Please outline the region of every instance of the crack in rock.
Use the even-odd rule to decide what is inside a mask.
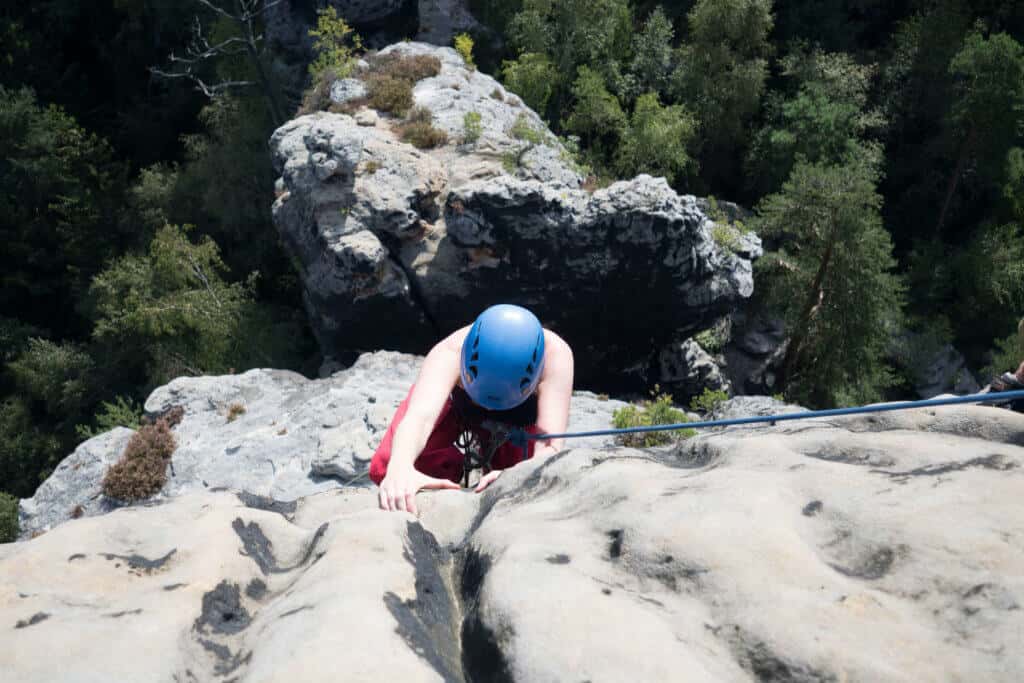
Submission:
[[[125,561],[131,569],[140,570],[150,572],[154,570],[162,568],[176,552],[176,548],[171,550],[163,557],[152,560],[136,554],[126,556],[109,553],[100,554],[109,561],[117,559]]]
[[[877,469],[869,470],[874,473],[883,474],[903,484],[913,477],[931,477],[974,468],[980,468],[1001,471],[1008,471],[1019,467],[1018,463],[1001,454],[992,454],[987,456],[975,458],[969,460],[928,465],[905,471],[893,471]]]
[[[321,524],[314,534],[303,555],[296,564],[288,567],[279,567],[272,551],[273,545],[256,522],[244,523],[241,518],[237,518],[232,522],[232,527],[242,542],[244,549],[239,551],[242,555],[251,557],[264,575],[272,573],[284,573],[295,569],[307,563],[313,552],[319,540],[324,534],[329,526],[327,522]]]
[[[44,612],[40,612],[33,615],[27,620],[19,620],[14,627],[16,629],[20,629],[35,625],[49,618],[51,615]]]

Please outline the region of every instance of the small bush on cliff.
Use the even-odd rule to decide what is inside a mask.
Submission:
[[[432,124],[433,116],[429,109],[422,107],[417,107],[412,109],[407,120],[400,128],[400,133],[403,140],[410,143],[419,148],[426,149],[441,146],[447,143],[448,139],[446,132],[436,128]]]
[[[455,36],[454,43],[454,47],[463,59],[467,67],[474,70],[476,68],[472,52],[473,52],[474,42],[471,36],[466,33],[462,33]]]
[[[464,116],[463,122],[464,128],[464,142],[472,144],[478,141],[482,134],[482,118],[480,113],[475,111],[468,111]]]
[[[698,412],[706,413],[710,413],[729,398],[727,392],[723,390],[711,390],[705,387],[702,394],[693,398],[690,405],[691,409]]]
[[[437,76],[441,70],[441,63],[438,57],[427,55],[402,55],[393,53],[373,57],[370,61],[371,75],[382,76],[408,81],[412,84],[429,77]]]
[[[393,53],[381,56],[376,56],[370,60],[370,73],[366,80],[370,105],[376,109],[392,113],[398,116],[403,116],[413,107],[413,87],[417,81],[440,74],[441,61],[436,57],[428,55],[405,56]]]
[[[683,411],[673,407],[671,394],[656,394],[653,399],[642,402],[638,405],[628,405],[613,412],[613,424],[616,429],[688,422],[688,419]],[[696,431],[691,429],[637,433],[616,436],[617,443],[629,447],[649,447],[663,445],[696,435]],[[656,386],[655,393],[659,390]]]
[[[317,28],[309,30],[309,36],[315,39],[313,49],[317,56],[309,67],[309,71],[314,80],[319,80],[323,73],[332,72],[335,78],[344,78],[350,75],[356,64],[356,53],[362,47],[360,38],[344,20],[338,17],[334,7],[318,10]]]
[[[9,543],[15,541],[19,532],[18,505],[18,499],[6,493],[0,492],[0,543]]]
[[[413,95],[412,91],[413,85],[411,81],[386,75],[374,74],[367,81],[367,86],[370,104],[373,108],[400,116],[404,116],[413,105]]]
[[[143,426],[133,435],[119,461],[109,468],[102,482],[102,493],[108,497],[124,501],[135,501],[147,498],[158,493],[165,483],[167,465],[177,445],[174,437],[166,420],[160,419],[155,424]]]

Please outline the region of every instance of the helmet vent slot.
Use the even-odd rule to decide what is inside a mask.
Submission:
[[[478,369],[476,365],[469,365],[468,369],[472,377],[472,379],[476,379],[478,375]]]
[[[532,363],[527,366],[525,371],[528,375],[532,375],[534,372],[534,368]]]
[[[479,354],[478,352],[474,352],[470,359],[471,363],[479,360]]]

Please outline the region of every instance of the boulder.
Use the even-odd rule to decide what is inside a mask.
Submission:
[[[291,372],[258,368],[239,375],[181,378],[155,390],[145,402],[146,413],[155,416],[180,407],[183,419],[173,430],[177,444],[168,469],[168,481],[158,495],[136,505],[158,504],[192,492],[226,489],[283,501],[292,501],[307,495],[365,482],[368,464],[393,415],[416,378],[422,358],[393,352],[364,353],[351,368],[318,380],[310,380]],[[102,495],[101,484],[107,469],[119,459],[133,431],[122,427],[87,440],[65,459],[31,498],[20,501],[20,535],[24,539],[76,517],[102,515],[125,504]],[[601,399],[588,391],[574,394],[570,427],[585,430],[610,427],[612,413],[622,402]],[[609,438],[594,438],[587,443],[598,446],[612,442]]]
[[[663,179],[642,175],[592,193],[579,189],[581,180],[566,152],[535,114],[488,75],[467,68],[455,50],[413,42],[389,46],[381,54],[437,56],[442,72],[415,84],[414,103],[432,111],[433,125],[446,132],[451,144],[425,151],[399,140],[392,116],[381,112],[376,126],[360,126],[356,116],[323,112],[294,119],[274,132],[270,145],[282,185],[272,213],[285,245],[300,266],[307,313],[326,357],[342,357],[354,350],[384,348],[423,354],[442,336],[467,324],[488,305],[505,301],[531,307],[544,323],[567,339],[576,353],[578,384],[591,387],[623,385],[644,390],[658,378],[657,353],[675,339],[683,339],[727,313],[753,291],[752,260],[760,256],[760,243],[755,235],[738,235],[735,248],[722,248],[711,237],[712,223],[693,196],[676,194]],[[481,135],[474,143],[463,143],[466,113],[480,114]],[[512,133],[517,126],[532,127],[541,141],[529,144]],[[625,373],[643,358],[636,380]]]
[[[0,546],[0,611],[5,631],[0,668],[18,682],[120,680],[379,681],[382,675],[409,681],[984,681],[1012,683],[1024,678],[1020,633],[1024,630],[1024,503],[1024,416],[995,408],[957,406],[704,433],[677,446],[646,451],[575,445],[560,455],[507,470],[486,492],[444,491],[419,494],[420,516],[378,511],[374,489],[352,488],[321,491],[288,503],[232,492],[193,491],[158,504],[72,520],[33,540]]]
[[[704,390],[732,392],[731,384],[722,372],[719,362],[693,339],[688,339],[680,343],[674,344],[664,349],[659,356],[660,373],[659,378],[659,385],[679,400],[701,395]]]

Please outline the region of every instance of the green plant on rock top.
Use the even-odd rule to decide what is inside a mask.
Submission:
[[[441,71],[441,60],[433,55],[406,55],[393,52],[382,55],[376,55],[369,60],[371,74],[385,76],[409,81],[413,84],[421,80],[438,75]]]
[[[16,540],[19,532],[18,499],[9,494],[0,491],[0,543],[10,543]]]
[[[376,74],[367,79],[367,86],[369,102],[372,107],[378,110],[392,113],[398,116],[404,116],[413,105],[413,83],[406,79]]]
[[[472,144],[478,141],[482,134],[482,118],[480,113],[475,111],[468,111],[464,116],[463,120],[464,130],[464,134],[463,138],[466,143]]]
[[[711,354],[718,353],[726,342],[721,332],[716,326],[702,331],[693,336],[693,340],[706,351]]]
[[[528,117],[525,113],[521,113],[513,124],[509,131],[510,135],[515,138],[526,142],[532,145],[536,145],[541,144],[544,140],[544,133],[533,127]]]
[[[471,36],[466,33],[462,33],[455,36],[454,43],[454,47],[463,59],[467,67],[471,69],[476,69],[472,53],[473,52],[474,42]]]
[[[714,241],[718,246],[730,254],[735,254],[741,250],[742,246],[742,242],[740,238],[740,233],[732,225],[725,223],[715,223],[711,230],[711,234]]]
[[[693,398],[690,405],[691,409],[698,412],[706,413],[710,413],[729,398],[728,393],[723,390],[712,390],[705,387],[701,395]]]
[[[424,107],[415,107],[410,112],[406,122],[400,126],[400,133],[403,140],[421,149],[427,149],[442,146],[448,142],[447,132],[433,126],[433,116],[430,110]]]
[[[309,72],[315,82],[328,70],[333,72],[335,78],[344,78],[350,75],[356,63],[356,53],[362,46],[360,38],[344,20],[338,17],[334,7],[318,10],[317,28],[309,30],[309,36],[314,38],[313,49],[316,57],[309,67]]]
[[[618,429],[659,425],[684,423],[689,421],[685,413],[673,406],[671,394],[657,393],[659,389],[656,385],[653,399],[644,401],[638,405],[630,404],[613,412],[613,426]],[[691,428],[672,431],[656,431],[617,435],[616,439],[619,444],[628,447],[649,447],[663,445],[694,436],[697,432]]]

